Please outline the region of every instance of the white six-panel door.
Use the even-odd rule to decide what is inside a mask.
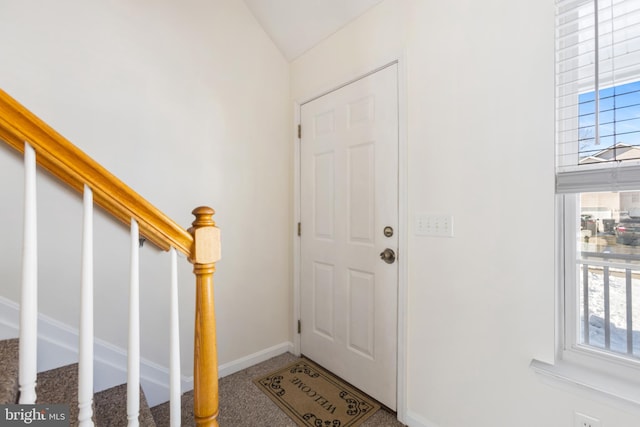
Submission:
[[[398,254],[398,100],[397,63],[301,106],[301,240],[301,350],[303,354],[351,383],[392,409],[396,409],[397,321],[398,264],[384,262],[379,255],[388,248]],[[384,232],[386,226],[393,228],[393,236],[387,237]]]

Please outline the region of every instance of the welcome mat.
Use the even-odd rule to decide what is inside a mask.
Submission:
[[[356,427],[378,410],[381,406],[368,397],[308,360],[302,359],[263,377],[255,379],[254,383],[265,393],[286,413],[301,427]]]

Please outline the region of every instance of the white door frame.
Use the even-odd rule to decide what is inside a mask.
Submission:
[[[300,213],[301,192],[300,182],[301,178],[300,169],[300,140],[297,129],[301,121],[301,106],[305,103],[336,90],[395,63],[398,67],[398,171],[398,229],[398,304],[397,337],[397,413],[399,421],[405,423],[407,410],[407,329],[408,301],[407,297],[408,251],[408,202],[407,145],[407,104],[405,55],[401,54],[393,60],[384,62],[376,67],[371,67],[369,71],[340,83],[334,85],[329,89],[298,100],[294,101],[294,181],[293,268],[293,320],[292,324],[294,353],[299,356],[301,352],[301,340],[298,331],[298,321],[301,315],[300,306],[300,299],[301,247],[297,229],[297,225],[301,218]]]

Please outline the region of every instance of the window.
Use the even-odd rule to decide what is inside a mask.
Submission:
[[[565,216],[574,215],[571,219],[566,220],[565,224],[575,224],[575,228],[567,228],[567,239],[571,238],[575,243],[575,248],[567,249],[565,274],[566,300],[572,303],[566,307],[567,331],[571,336],[571,344],[588,349],[608,353],[634,361],[640,361],[640,204],[632,201],[640,192],[636,191],[622,192],[585,192],[577,196],[565,196],[565,199],[574,198],[576,210],[571,208],[572,203],[565,203]]]
[[[593,91],[578,95],[578,136],[579,164],[594,164],[627,160],[640,159],[640,82],[636,81],[600,90],[598,98]],[[596,104],[598,104],[598,114],[596,114]]]
[[[556,99],[556,189],[559,213],[560,281],[564,299],[562,310],[563,337],[562,358],[574,360],[591,360],[599,369],[609,363],[640,373],[640,0],[557,0]]]

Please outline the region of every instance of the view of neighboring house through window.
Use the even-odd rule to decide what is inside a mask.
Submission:
[[[575,222],[579,225],[579,231],[573,233],[579,236],[576,247],[576,278],[578,306],[579,326],[575,329],[578,344],[589,346],[634,358],[640,358],[640,203],[632,201],[640,192],[611,192],[581,193],[579,200],[580,220]]]

